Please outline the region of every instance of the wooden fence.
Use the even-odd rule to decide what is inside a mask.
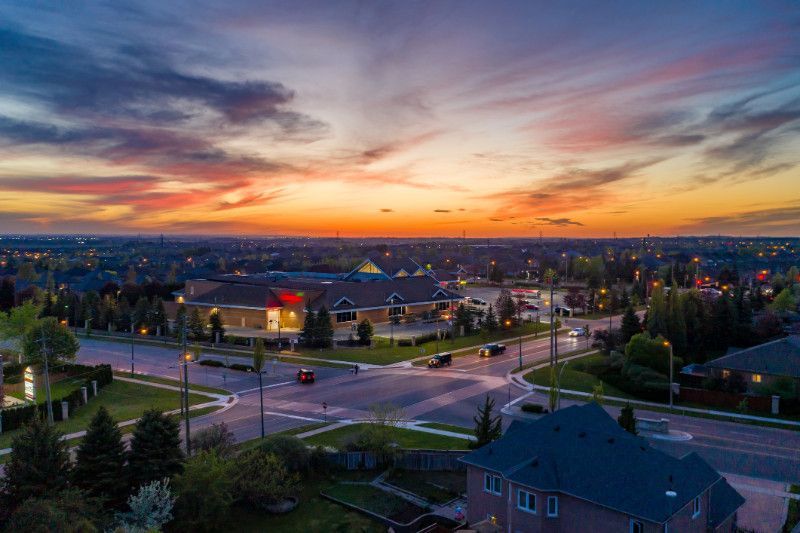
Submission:
[[[709,406],[731,408],[737,408],[743,399],[747,399],[747,409],[753,411],[765,412],[767,413],[771,412],[771,397],[729,393],[728,392],[684,387],[680,387],[680,400]]]

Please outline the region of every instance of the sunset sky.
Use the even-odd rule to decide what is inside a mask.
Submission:
[[[276,234],[332,236],[461,236],[594,236],[660,234],[800,235],[800,5],[796,2],[543,2],[409,1],[217,2],[5,2],[0,5],[0,233],[29,232]]]

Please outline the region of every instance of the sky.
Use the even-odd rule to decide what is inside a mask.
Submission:
[[[0,4],[0,233],[179,233],[251,235],[500,237],[505,236],[586,237],[711,234],[796,236],[800,234],[800,4],[796,2],[609,2],[489,1],[239,2],[8,2]]]

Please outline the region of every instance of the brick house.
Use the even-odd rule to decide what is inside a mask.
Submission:
[[[501,439],[472,452],[460,459],[467,464],[468,522],[475,523],[489,519],[510,533],[523,532],[678,532],[736,531],[736,511],[745,501],[722,477],[694,452],[679,459],[650,447],[645,439],[626,432],[596,403],[562,409],[531,423],[514,421]]]
[[[711,374],[718,378],[727,379],[733,374],[738,374],[747,385],[749,392],[759,392],[759,388],[771,386],[778,380],[791,379],[794,383],[794,390],[796,395],[800,389],[800,336],[794,335],[743,349],[732,349],[724,356],[705,363],[705,367],[710,369]]]

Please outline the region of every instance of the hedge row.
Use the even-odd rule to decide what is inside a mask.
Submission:
[[[80,376],[85,378],[83,384],[87,389],[89,399],[93,396],[92,380],[97,380],[98,392],[113,381],[113,372],[110,365],[105,364],[96,366],[92,366],[76,364],[67,364],[60,367],[70,377]],[[2,414],[3,420],[3,432],[11,431],[21,427],[37,415],[43,418],[47,416],[47,402],[36,405],[29,405],[4,410]],[[72,413],[83,404],[80,387],[64,397],[51,402],[55,421],[62,421],[61,401],[66,401],[69,405],[69,412]]]
[[[415,337],[415,341],[417,345],[428,342],[436,341],[436,333],[432,332],[427,334],[421,335]],[[399,339],[398,342],[398,346],[412,346],[412,339]],[[440,330],[440,340],[442,340],[450,338],[450,330]]]
[[[254,370],[253,366],[244,364],[236,363],[231,364],[226,366],[224,363],[218,360],[203,359],[203,360],[198,361],[198,364],[202,366],[219,367],[226,367],[230,369],[235,370],[248,372]]]

